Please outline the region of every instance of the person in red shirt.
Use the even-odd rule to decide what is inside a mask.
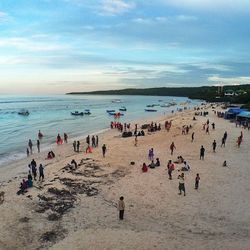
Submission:
[[[172,172],[174,169],[174,165],[170,159],[167,166],[168,170],[169,179],[172,180]]]

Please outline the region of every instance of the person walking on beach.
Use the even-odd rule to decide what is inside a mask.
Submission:
[[[226,130],[223,136],[225,141],[226,143],[227,137],[227,132]]]
[[[35,180],[36,180],[37,174],[37,165],[34,159],[31,161],[31,168],[34,179]]]
[[[200,149],[200,160],[204,160],[205,148],[204,149],[203,144]]]
[[[199,186],[200,177],[198,172],[195,179],[195,189],[198,190]]]
[[[77,141],[77,146],[76,144],[77,149],[77,152],[79,152],[80,148],[80,141]]]
[[[44,168],[41,163],[39,166],[39,182],[40,180],[44,181]]]
[[[32,148],[33,146],[33,144],[30,138],[28,144],[30,150],[30,154],[33,154]]]
[[[215,152],[216,149],[216,145],[217,146],[216,140],[214,140],[212,144],[213,151],[215,154],[216,150]]]
[[[170,159],[167,166],[169,178],[169,180],[172,180],[172,173],[174,169],[174,165]]]
[[[170,146],[171,155],[173,155],[174,148],[175,150],[176,148],[174,142],[172,142]]]
[[[206,130],[206,134],[209,134],[209,125],[207,125]]]
[[[39,154],[40,152],[40,140],[37,140],[37,148]]]
[[[122,220],[124,219],[124,215],[125,207],[124,198],[125,197],[121,196],[118,202],[118,206],[117,206],[119,213],[119,219]]]
[[[103,144],[102,149],[102,153],[104,158],[107,150],[107,149],[105,144]]]
[[[74,152],[76,152],[76,140],[75,142],[74,140],[73,145]]]
[[[195,141],[194,140],[194,131],[191,136],[191,142]]]
[[[215,123],[214,122],[210,125],[212,125],[212,129],[215,130]]]
[[[184,196],[186,196],[185,185],[185,180],[184,173],[182,173],[182,174],[178,176],[179,182],[179,195],[183,194],[182,193],[182,190],[184,192]]]
[[[29,149],[27,147],[26,150],[27,157],[29,157]]]
[[[240,147],[242,141],[242,137],[240,135],[237,140],[237,146]]]
[[[222,140],[221,147],[224,146],[225,148],[225,138],[223,136]]]
[[[65,143],[68,143],[68,136],[65,132],[64,134],[64,139]]]
[[[96,147],[98,147],[99,139],[97,134],[96,137]]]

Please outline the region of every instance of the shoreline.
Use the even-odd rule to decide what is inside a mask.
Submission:
[[[196,121],[192,120],[195,110],[189,110],[170,115],[162,115],[152,119],[148,118],[132,123],[146,123],[172,120],[172,127],[168,133],[162,126],[162,130],[154,133],[147,132],[145,137],[138,137],[138,146],[134,147],[134,138],[121,138],[120,133],[115,129],[102,133],[99,138],[99,148],[95,149],[92,154],[81,153],[74,153],[71,144],[67,147],[57,146],[58,152],[56,159],[49,161],[45,168],[45,182],[35,182],[35,186],[23,196],[16,196],[18,184],[27,172],[27,167],[21,160],[4,171],[0,170],[1,176],[13,174],[10,182],[6,181],[1,188],[6,194],[6,200],[0,207],[1,216],[0,221],[2,226],[0,234],[4,240],[0,242],[0,249],[22,249],[24,245],[32,249],[66,249],[70,248],[75,250],[88,249],[167,249],[199,249],[202,245],[202,249],[248,249],[250,241],[248,237],[250,230],[248,206],[249,207],[248,191],[250,174],[248,164],[250,157],[247,153],[250,145],[248,132],[243,130],[244,136],[242,147],[237,149],[235,139],[241,130],[228,121],[217,117],[209,107],[209,117],[198,116]],[[192,167],[190,171],[185,173],[186,179],[187,197],[178,196],[178,167],[174,172],[172,181],[168,180],[166,166],[168,159],[176,159],[178,155],[182,155]],[[155,150],[155,157],[159,157],[161,161],[161,167],[154,169],[149,169],[148,173],[141,173],[141,166],[143,162],[149,163],[147,156],[148,150],[152,146]],[[121,223],[117,218],[116,202],[121,195],[125,197],[125,220]],[[202,129],[202,124],[208,119],[216,124],[216,130],[211,130],[208,136]],[[229,134],[226,148],[220,148],[220,139],[226,129]],[[197,172],[201,174],[201,185],[198,191],[194,190],[194,179]],[[181,135],[181,129],[184,124],[193,126],[189,135]],[[204,161],[199,160],[199,153],[200,145],[204,145],[206,152]],[[77,170],[71,170],[67,165],[74,158],[79,165]],[[218,148],[216,153],[212,153],[211,144],[214,139],[218,140]],[[168,147],[173,140],[176,145],[176,151],[172,157]],[[107,144],[107,156],[103,158],[101,152],[102,143]],[[221,164],[227,158],[229,168],[223,168]],[[195,142],[191,143],[191,131],[195,131]],[[152,239],[149,244],[144,243],[148,238]],[[16,234],[16,241],[10,236]],[[135,165],[130,165],[131,161],[135,161]],[[29,233],[24,229],[30,228]]]

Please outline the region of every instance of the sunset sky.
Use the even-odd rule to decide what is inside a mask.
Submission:
[[[0,94],[15,93],[63,93],[71,91],[83,91],[126,88],[130,87],[191,86],[250,83],[250,0],[112,0],[0,0]]]

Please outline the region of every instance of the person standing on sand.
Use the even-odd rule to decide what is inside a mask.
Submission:
[[[170,146],[171,155],[173,155],[174,148],[175,150],[176,148],[174,142],[172,142]]]
[[[172,180],[172,173],[174,169],[174,165],[170,159],[167,166],[169,178],[169,180]]]
[[[64,139],[65,143],[68,143],[68,136],[65,132],[64,134]]]
[[[225,148],[225,138],[223,136],[222,140],[221,147],[224,146]]]
[[[39,169],[39,182],[41,178],[43,182],[44,180],[44,166],[43,168],[42,164],[40,164]]]
[[[119,213],[119,219],[122,220],[124,219],[124,213],[125,207],[124,198],[125,197],[121,196],[118,202],[118,206],[117,206]]]
[[[33,144],[30,138],[28,144],[30,150],[30,154],[33,154],[32,148],[33,146]]]
[[[194,140],[194,131],[191,136],[191,142],[195,141]]]
[[[199,186],[200,177],[198,172],[195,179],[195,189],[198,190]]]
[[[92,147],[96,147],[95,136],[93,134],[91,141],[92,139]]]
[[[103,144],[102,149],[102,153],[104,158],[107,150],[107,149],[105,144]]]
[[[86,138],[86,142],[89,146],[90,142],[90,138],[89,134]]]
[[[77,152],[79,152],[80,148],[80,141],[77,141],[77,146],[76,144],[77,149]]]
[[[212,129],[215,130],[215,123],[214,122],[210,125],[212,125]]]
[[[40,140],[37,140],[37,145],[38,153],[40,153]]]
[[[184,196],[186,196],[185,187],[185,182],[184,173],[182,173],[182,174],[178,176],[179,182],[179,195],[183,194],[182,193],[182,190],[184,192]]]
[[[97,134],[96,137],[96,147],[98,147],[99,139]]]
[[[34,177],[34,180],[36,180],[37,172],[37,165],[34,159],[31,161],[31,167],[32,173]]]
[[[27,157],[29,157],[29,149],[27,147],[26,150]]]
[[[76,140],[75,142],[74,140],[73,145],[74,152],[76,152]]]
[[[215,154],[216,150],[215,152],[216,149],[216,145],[217,146],[216,140],[214,140],[212,144],[213,151]]]
[[[200,160],[204,160],[205,148],[204,149],[203,144],[200,149]]]

